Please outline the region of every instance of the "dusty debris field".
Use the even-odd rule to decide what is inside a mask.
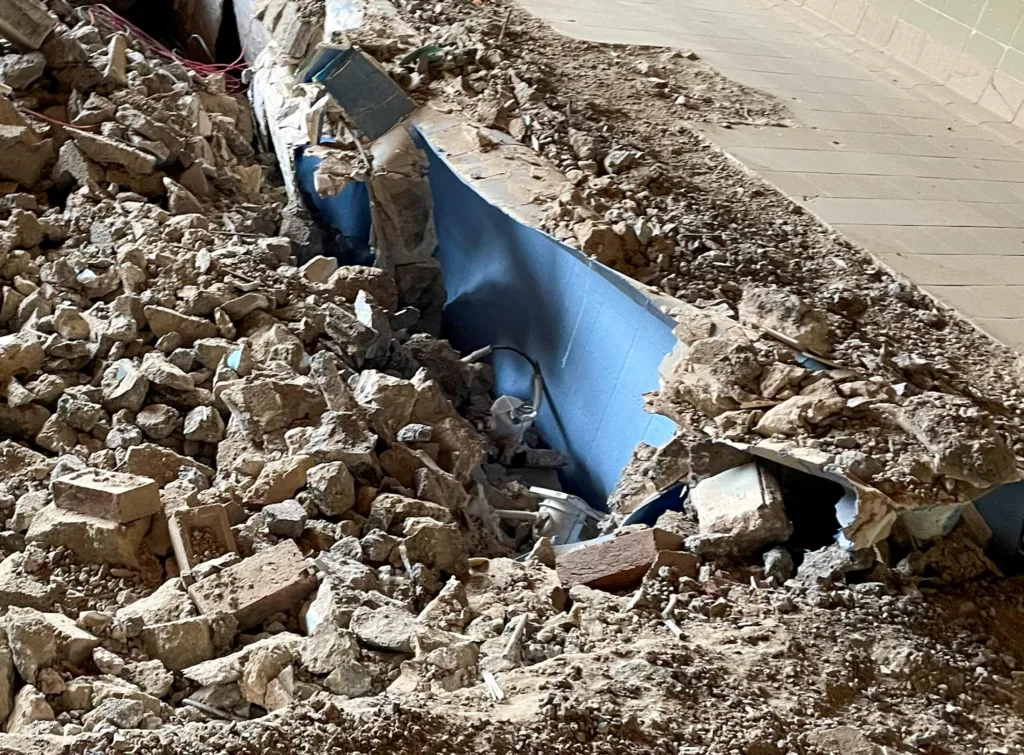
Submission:
[[[2,57],[0,78],[13,92],[0,98],[0,326],[0,526],[0,753],[656,753],[695,755],[859,755],[1024,752],[1021,581],[1000,578],[969,527],[928,544],[897,523],[889,539],[852,551],[799,541],[802,525],[769,468],[699,438],[705,426],[731,440],[776,439],[821,453],[890,508],[960,500],[972,490],[1015,478],[1020,435],[1013,357],[887,274],[730,164],[686,128],[685,120],[785,124],[785,109],[677,53],[606,48],[561,40],[514,8],[487,2],[399,3],[412,34],[369,20],[359,39],[418,100],[465,107],[478,121],[532,145],[566,172],[571,185],[552,204],[547,229],[681,300],[679,314],[693,336],[689,360],[653,405],[681,421],[680,438],[659,454],[643,448],[612,504],[620,515],[665,475],[698,484],[691,509],[567,555],[496,512],[538,510],[518,455],[503,465],[484,424],[493,395],[488,366],[466,363],[434,332],[441,281],[431,262],[398,265],[395,276],[310,255],[311,221],[267,178],[269,158],[256,152],[250,110],[230,77],[171,62],[102,12],[72,14],[63,6],[39,51]],[[715,510],[713,492],[724,474],[763,483],[764,500],[737,519]],[[842,366],[814,374],[796,361],[802,350]],[[720,318],[746,323],[708,338]],[[397,62],[431,43],[429,55]]]

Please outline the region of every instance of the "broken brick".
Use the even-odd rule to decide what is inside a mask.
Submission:
[[[661,529],[644,529],[639,531],[609,536],[584,543],[572,551],[558,555],[556,559],[556,569],[559,579],[566,588],[579,585],[610,591],[624,589],[637,585],[658,558],[660,551],[678,550],[682,544],[682,538]]]
[[[56,480],[51,485],[55,504],[59,508],[101,518],[120,523],[128,523],[157,513],[160,509],[159,487],[155,481],[146,477],[102,470],[91,469],[71,474]]]

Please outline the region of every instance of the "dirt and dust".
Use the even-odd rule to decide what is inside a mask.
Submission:
[[[994,426],[1016,456],[1024,455],[1024,430],[1017,356],[832,231],[736,163],[689,125],[690,120],[786,127],[786,108],[766,95],[735,84],[682,51],[600,45],[565,38],[511,3],[398,1],[399,14],[374,14],[354,35],[419,102],[460,109],[486,127],[502,131],[534,149],[564,172],[568,183],[559,195],[536,198],[549,208],[543,226],[557,238],[713,318],[742,321],[749,330],[735,329],[725,337],[741,342],[691,349],[650,406],[685,428],[704,429],[716,437],[753,444],[771,436],[823,455],[850,474],[851,453],[868,455],[881,465],[865,481],[900,505],[917,506],[975,498],[979,489],[1017,478],[1015,470],[966,479],[936,457],[919,432],[895,421],[901,399],[924,394],[963,398],[980,424]],[[694,380],[693,374],[732,371],[719,354],[739,347],[752,370]],[[718,327],[684,329],[684,343],[719,338]],[[948,419],[969,435],[974,425],[957,412]],[[805,370],[807,354],[825,362]]]
[[[522,565],[501,557],[530,546],[531,533],[502,529],[494,508],[537,508],[496,464],[481,421],[490,396],[489,372],[431,336],[390,275],[325,259],[299,260],[281,229],[281,191],[264,181],[247,112],[216,76],[207,79],[132,49],[110,29],[66,16],[48,67],[2,114],[30,148],[53,138],[34,175],[3,204],[5,391],[3,461],[0,668],[1,753],[549,753],[664,753],[668,755],[1020,755],[1024,750],[1024,647],[1013,629],[1024,617],[1022,582],[1001,577],[963,526],[931,546],[905,533],[852,554],[832,545],[808,553],[793,543],[719,559],[668,548],[648,555],[617,552],[635,583],[617,594],[566,583],[549,542]],[[680,477],[697,480],[746,463],[717,444],[697,440],[709,418],[726,438],[788,437],[834,454],[884,491],[934,502],[961,498],[971,486],[1012,478],[1020,444],[1012,357],[744,173],[687,127],[686,120],[784,125],[785,109],[681,54],[568,42],[504,3],[399,3],[424,38],[394,40],[386,28],[366,43],[416,98],[459,105],[538,150],[565,171],[572,188],[552,198],[546,229],[689,304],[690,364],[661,407],[681,423],[680,439],[660,451],[637,452],[655,488]],[[150,476],[160,486],[158,505],[115,522],[70,511],[49,482],[86,468]],[[201,564],[180,563],[162,513],[205,515],[187,540],[200,559],[221,551],[228,526],[239,550]],[[700,527],[692,510],[659,521],[679,544]],[[808,348],[843,365],[817,374],[796,360]],[[711,339],[703,317],[730,319],[736,340]],[[60,124],[45,125],[30,112],[44,107]]]

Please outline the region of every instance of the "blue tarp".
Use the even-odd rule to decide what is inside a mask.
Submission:
[[[674,424],[670,419],[644,412],[642,395],[658,388],[658,366],[675,345],[671,320],[656,310],[646,297],[617,274],[549,236],[519,222],[486,201],[428,146],[439,248],[436,254],[444,271],[448,295],[444,321],[445,335],[463,354],[489,344],[517,346],[539,362],[546,383],[546,396],[537,427],[547,444],[570,455],[575,462],[561,474],[567,490],[600,507],[615,485],[638,442],[661,445],[672,437]],[[357,205],[366,198],[351,187],[336,198],[318,198],[311,187],[317,159],[303,156],[298,161],[299,182],[322,213],[348,237],[369,214]],[[498,392],[528,399],[531,394],[531,368],[519,356],[502,351],[494,355]]]

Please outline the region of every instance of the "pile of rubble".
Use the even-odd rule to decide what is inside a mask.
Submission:
[[[619,511],[682,478],[695,483],[687,513],[667,512],[654,527],[632,524],[584,544],[554,545],[529,525],[540,504],[528,481],[552,478],[560,454],[527,452],[523,471],[486,434],[493,385],[487,366],[464,362],[436,333],[437,274],[402,281],[402,272],[348,265],[306,252],[312,229],[254,150],[250,110],[225,81],[167,60],[85,10],[57,15],[39,18],[39,49],[0,57],[0,171],[1,339],[0,470],[0,752],[189,752],[344,751],[787,753],[922,751],[960,740],[974,753],[1023,742],[1016,710],[1023,695],[1012,646],[983,638],[981,620],[1020,605],[989,595],[970,612],[921,608],[930,585],[992,574],[994,568],[964,530],[923,553],[909,537],[849,551],[834,544],[806,554],[781,471],[749,455],[751,436],[810,437],[824,427],[848,478],[875,483],[880,495],[929,494],[931,503],[960,500],[972,488],[1016,478],[1016,463],[997,422],[962,437],[948,431],[950,414],[979,416],[975,405],[936,390],[944,375],[916,388],[803,366],[806,352],[824,359],[833,330],[799,301],[751,289],[738,300],[739,317],[754,327],[678,305],[689,347],[662,402],[683,428],[665,449],[640,448]],[[464,36],[481,30],[445,19],[450,7],[414,3],[407,9],[418,24],[447,23],[446,39],[407,60],[411,40],[362,40],[419,97],[435,81],[475,100],[482,82],[500,82],[495,118],[547,150],[534,74],[508,68],[504,50]],[[633,192],[631,216],[597,218],[580,209],[584,248],[610,233],[669,256],[686,231],[640,217],[642,195]],[[642,155],[593,151],[574,133],[576,167],[591,184],[616,176],[640,179]],[[319,3],[266,3],[275,30],[296,32],[296,50],[320,17]],[[844,711],[866,716],[888,699],[914,706],[916,720],[854,729],[838,725]],[[939,461],[925,491],[893,473],[906,459],[893,437]],[[862,620],[892,633],[835,653],[835,608],[850,635]],[[775,706],[765,684],[812,678]],[[693,438],[705,415],[734,447]],[[874,433],[877,447],[861,443],[885,412],[902,435]],[[483,29],[491,40],[517,35],[491,17]],[[894,460],[871,473],[882,446]],[[671,103],[684,95],[647,82]],[[779,111],[765,102],[757,112],[770,121]]]
[[[389,273],[317,256],[298,264],[289,238],[278,235],[283,192],[263,185],[267,170],[256,160],[249,109],[217,76],[201,77],[178,64],[154,58],[129,37],[79,14],[50,19],[40,51],[3,56],[3,77],[12,94],[0,97],[5,142],[0,150],[2,283],[0,358],[1,405],[0,594],[5,611],[0,656],[0,718],[8,734],[67,736],[199,719],[243,720],[325,692],[356,698],[390,689],[476,685],[480,667],[521,664],[523,625],[493,600],[496,591],[537,582],[530,614],[547,621],[561,604],[555,572],[499,560],[474,574],[469,556],[509,556],[532,539],[530,527],[503,527],[491,504],[536,511],[538,502],[505,466],[484,463],[493,445],[481,431],[492,398],[488,366],[463,363],[453,349],[430,334]]]
[[[662,391],[650,399],[650,409],[674,419],[681,430],[675,467],[685,473],[661,482],[696,481],[688,450],[708,437],[760,454],[791,456],[820,470],[831,469],[873,502],[858,525],[863,546],[875,543],[908,510],[966,504],[992,488],[1019,480],[1024,448],[1024,410],[1015,355],[974,331],[966,322],[887,273],[872,260],[739,171],[680,122],[691,116],[723,122],[784,122],[784,108],[762,94],[738,87],[686,54],[635,49],[617,50],[561,38],[523,12],[500,1],[473,5],[403,0],[365,4],[361,25],[340,36],[371,54],[416,101],[467,113],[482,152],[512,141],[528,145],[566,174],[562,194],[535,199],[551,207],[542,226],[554,236],[655,288],[660,306],[679,321],[680,350],[662,368]],[[638,500],[623,501],[626,487],[653,493],[642,458],[637,457],[611,507],[626,514]],[[355,146],[343,138],[322,170],[325,186],[348,166],[359,176]],[[715,106],[688,108],[687,92],[715,92]]]

